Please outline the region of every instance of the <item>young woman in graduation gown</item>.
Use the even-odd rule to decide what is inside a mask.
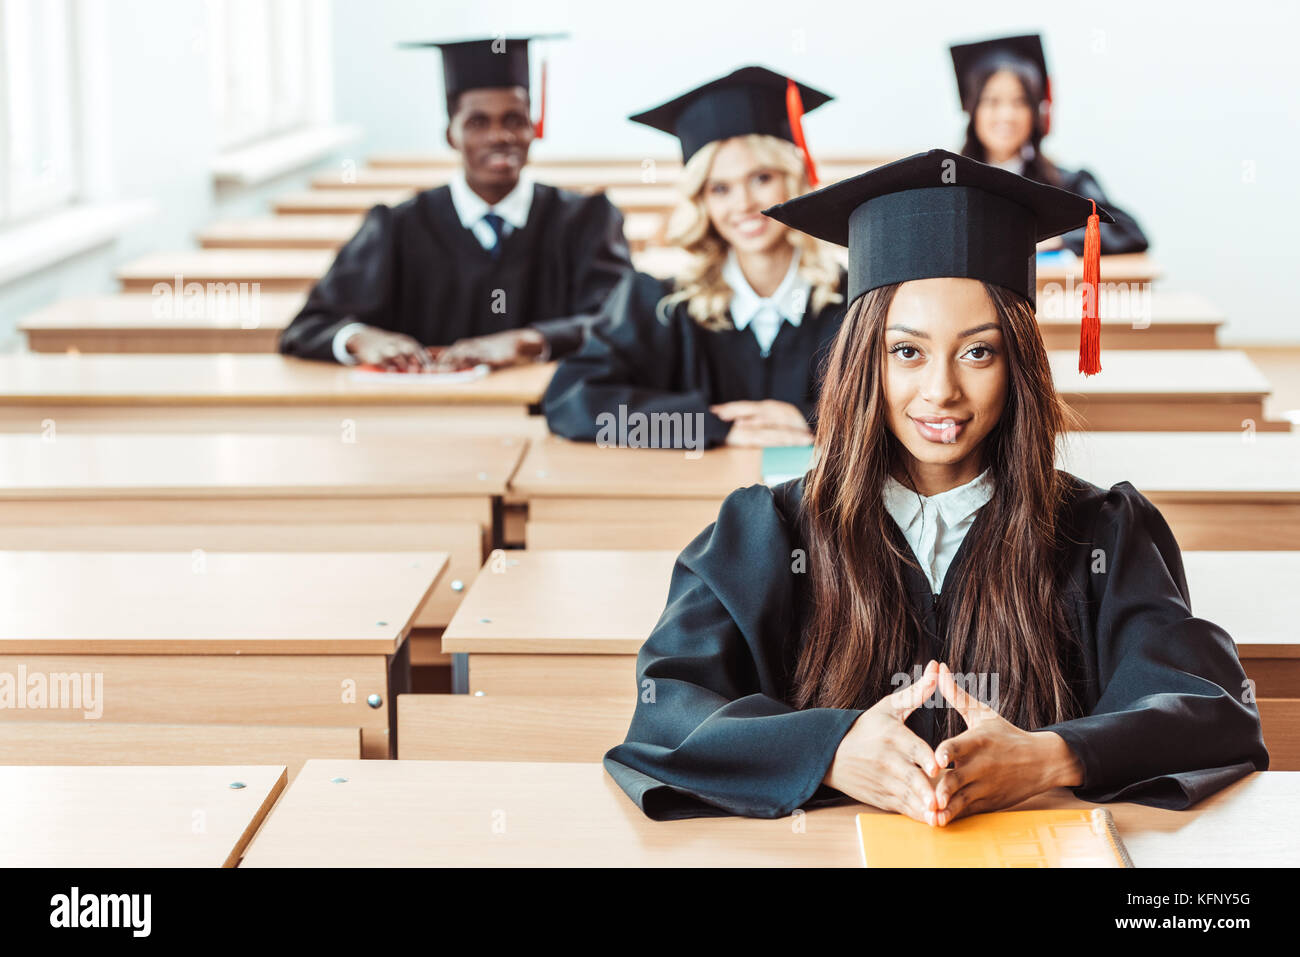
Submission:
[[[1095,176],[1086,169],[1072,170],[1056,165],[1041,152],[1041,142],[1050,130],[1050,85],[1040,36],[1026,35],[952,46],[951,50],[962,106],[969,118],[961,154],[1023,175],[1036,181],[1061,188],[1093,200],[1110,212],[1115,222],[1101,225],[1101,250],[1104,255],[1147,251],[1149,242],[1134,217],[1112,204]],[[1084,229],[1075,229],[1043,245],[1044,250],[1063,246],[1079,256],[1083,253]]]
[[[677,558],[664,612],[639,653],[635,678],[638,701],[626,740],[605,756],[607,771],[650,818],[667,819],[724,814],[775,817],[847,797],[940,827],[965,814],[1007,808],[1051,787],[1070,787],[1085,801],[1128,801],[1181,810],[1268,763],[1256,707],[1230,635],[1192,613],[1178,543],[1158,509],[1127,481],[1105,489],[1054,467],[1054,454],[1068,415],[1057,395],[1023,270],[1035,239],[1084,223],[1089,203],[937,149],[876,170],[770,211],[788,223],[850,246],[850,308],[828,362],[817,424],[817,459],[805,477],[778,485],[741,488],[726,498],[717,517]],[[938,220],[963,243],[935,243],[923,225]],[[889,241],[866,253],[859,228]],[[843,220],[860,205],[868,211],[850,234]],[[938,187],[943,163],[956,170],[956,185]],[[967,256],[998,243],[1011,256]]]
[[[692,254],[689,266],[675,279],[663,280],[639,272],[627,276],[613,292],[581,349],[560,363],[542,404],[552,432],[576,440],[601,441],[602,423],[659,413],[692,415],[702,427],[704,445],[808,445],[817,392],[817,367],[842,318],[844,272],[818,242],[761,215],[762,209],[808,191],[811,162],[793,143],[801,120],[787,111],[787,93],[794,86],[809,111],[830,99],[826,95],[761,68],[748,67],[632,119],[678,134],[686,159],[680,186],[685,198],[668,225],[668,241]]]

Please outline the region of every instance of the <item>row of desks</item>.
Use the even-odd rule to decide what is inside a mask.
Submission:
[[[264,429],[275,427],[338,430],[341,419],[416,430],[451,417],[469,428],[495,431],[484,419],[494,419],[504,429],[534,435],[538,423],[517,422],[542,399],[555,367],[551,364],[514,367],[469,383],[446,384],[398,374],[376,375],[325,363],[267,355],[188,354],[184,355],[115,354],[97,355],[12,354],[0,356],[0,431],[36,431],[49,419],[66,431]],[[1287,430],[1290,423],[1265,421],[1263,403],[1272,388],[1244,352],[1233,350],[1106,350],[1104,375],[1086,378],[1077,374],[1077,351],[1059,349],[1048,354],[1060,395],[1092,431]]]
[[[157,288],[194,283],[256,283],[262,292],[306,292],[327,270],[336,256],[334,248],[265,248],[228,246],[193,250],[147,254],[120,267],[116,274],[124,292],[152,292]],[[1104,284],[1142,284],[1152,282],[1159,274],[1159,267],[1145,254],[1122,254],[1102,257],[1100,276]],[[631,259],[638,270],[666,278],[679,274],[690,257],[679,247],[653,247],[634,252]],[[1067,257],[1042,262],[1036,276],[1040,294],[1054,284],[1063,289],[1067,283],[1076,285],[1082,281],[1081,261]],[[843,258],[843,250],[835,254]]]
[[[305,293],[246,293],[193,295],[188,302],[183,292],[162,297],[151,293],[64,299],[24,318],[19,325],[34,353],[275,353],[280,335],[305,302]],[[1191,294],[1149,290],[1142,299],[1114,290],[1101,301],[1102,337],[1106,350],[1159,349],[1215,349],[1224,314],[1201,297]],[[1047,299],[1039,305],[1038,320],[1048,350],[1077,348],[1079,309],[1078,299]]]
[[[539,440],[440,433],[390,435],[362,433],[354,443],[323,435],[188,434],[85,435],[57,433],[52,441],[37,435],[0,435],[0,525],[11,527],[185,523],[367,524],[460,523],[492,529],[494,504],[509,501],[528,504],[527,544],[532,548],[607,547],[678,548],[715,518],[719,503],[732,489],[763,481],[763,458],[758,450],[721,448],[694,458],[681,451],[607,448],[548,437]],[[1300,549],[1300,440],[1293,434],[1173,433],[1072,433],[1062,443],[1060,466],[1103,487],[1128,479],[1161,509],[1185,547],[1196,549]]]
[[[312,760],[287,788],[284,767],[234,767],[2,768],[0,776],[0,858],[17,867],[158,866],[330,867],[459,866],[861,866],[855,815],[882,811],[856,803],[807,811],[793,828],[790,819],[706,818],[665,823],[647,820],[597,764]],[[1300,859],[1300,832],[1289,823],[1300,794],[1300,772],[1263,772],[1250,775],[1186,811],[1168,811],[1124,802],[1107,805],[1137,867],[1294,866]],[[1093,807],[1058,788],[1021,803],[1016,810]]]

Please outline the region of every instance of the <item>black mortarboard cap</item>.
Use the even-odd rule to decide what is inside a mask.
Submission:
[[[992,72],[1000,65],[1025,64],[1036,70],[1041,80],[1041,88],[1045,98],[1050,100],[1050,85],[1041,38],[1036,34],[1008,37],[951,46],[950,50],[957,81],[960,102],[963,109],[967,108],[972,91],[968,87],[973,76],[986,70]]]
[[[1036,243],[1085,226],[1084,282],[1092,282],[1092,320],[1096,320],[1096,292],[1099,255],[1099,222],[1114,222],[1109,213],[1083,197],[939,148],[894,162],[766,209],[763,213],[795,229],[849,249],[848,297],[851,302],[872,289],[895,283],[937,277],[972,278],[1004,287],[1034,303],[1036,298]]]
[[[629,117],[633,121],[670,133],[680,139],[684,162],[709,142],[749,134],[765,134],[786,140],[804,148],[800,126],[801,115],[819,107],[832,99],[830,95],[763,67],[748,66],[702,85],[654,108]],[[797,90],[801,109],[792,114],[788,90],[792,84]]]
[[[421,48],[438,47],[442,52],[446,99],[449,107],[461,93],[472,89],[520,86],[526,90],[530,89],[529,41],[563,39],[566,34],[548,34],[518,37],[499,37],[480,39],[410,42],[399,44],[401,48]]]

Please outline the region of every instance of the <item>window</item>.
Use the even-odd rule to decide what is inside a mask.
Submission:
[[[324,77],[328,77],[328,5],[322,0],[207,0],[212,103],[217,125],[217,148],[225,151],[328,120],[330,91]]]
[[[75,135],[73,27],[69,0],[0,0],[0,223],[8,225],[70,204],[76,196],[78,188]]]

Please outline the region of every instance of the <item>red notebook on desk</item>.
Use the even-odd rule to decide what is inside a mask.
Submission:
[[[900,814],[858,814],[857,823],[864,867],[1134,867],[1108,809],[1092,809],[1013,811],[985,813],[959,819],[943,827],[933,827]]]

